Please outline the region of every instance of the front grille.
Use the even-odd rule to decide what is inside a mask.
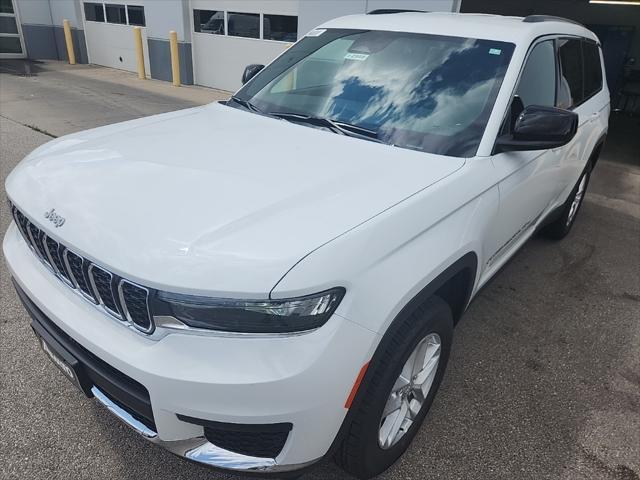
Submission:
[[[63,256],[66,260],[66,265],[73,281],[75,289],[76,288],[88,297],[95,303],[97,303],[94,293],[86,277],[85,272],[90,262],[86,261],[80,256],[67,249],[63,254]]]
[[[100,307],[110,315],[133,326],[138,330],[148,334],[153,333],[154,325],[148,306],[149,300],[149,290],[116,275],[79,255],[47,235],[12,204],[10,204],[13,217],[23,237],[31,249],[36,255],[55,276],[83,297]]]
[[[95,265],[90,265],[88,272],[91,283],[94,290],[97,293],[99,302],[113,314],[119,316],[118,307],[115,300],[113,284],[113,275],[109,272]]]
[[[125,280],[121,280],[119,287],[119,293],[120,299],[124,306],[125,314],[130,321],[147,329],[152,329],[151,316],[148,307],[148,291],[143,287],[129,282]],[[126,303],[122,300],[126,298]]]

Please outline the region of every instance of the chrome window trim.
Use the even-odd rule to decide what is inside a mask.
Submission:
[[[124,313],[125,319],[137,330],[146,334],[151,334],[155,329],[154,318],[151,314],[149,307],[149,290],[145,287],[125,279],[121,278],[117,286],[119,300]],[[144,329],[134,321],[129,313],[127,305],[122,288],[123,283],[126,283],[135,287],[142,289],[146,292],[146,297],[145,299],[147,314],[150,324],[149,329]]]
[[[123,321],[123,319],[119,311],[114,311],[105,304],[101,296],[99,291],[96,286],[93,273],[94,267],[109,275],[109,282],[111,293],[115,302],[116,296],[114,295],[112,281],[113,283],[113,274],[107,270],[100,267],[94,263],[90,263],[88,270],[88,275],[91,287],[95,295],[99,305],[108,313],[118,319]]]

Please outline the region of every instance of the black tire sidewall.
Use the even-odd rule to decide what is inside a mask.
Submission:
[[[434,296],[421,313],[412,315],[406,329],[395,332],[392,339],[383,347],[388,354],[391,348],[390,356],[384,355],[375,360],[372,366],[375,370],[366,394],[369,405],[368,411],[362,419],[363,425],[359,457],[366,460],[366,465],[361,465],[366,472],[365,477],[381,473],[394,463],[405,451],[419,429],[432,404],[445,372],[452,344],[453,334],[453,322],[450,308],[445,302]],[[382,449],[378,442],[379,429],[382,413],[392,389],[406,361],[420,341],[432,333],[437,333],[441,341],[441,351],[437,372],[430,390],[420,412],[407,432],[394,446],[388,449]]]

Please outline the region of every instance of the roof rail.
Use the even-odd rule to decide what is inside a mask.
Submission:
[[[429,13],[429,12],[421,10],[398,9],[377,9],[366,13],[369,15],[394,14],[401,13]]]
[[[549,15],[530,15],[526,17],[521,21],[528,23],[537,23],[549,21],[556,21],[570,23],[584,27],[585,26],[576,21],[562,17]]]

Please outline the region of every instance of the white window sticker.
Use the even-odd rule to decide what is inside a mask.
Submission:
[[[489,54],[494,55],[501,55],[501,49],[500,49],[493,48],[489,49]]]
[[[345,59],[348,60],[364,61],[365,60],[369,57],[369,54],[353,53],[348,53],[345,55]]]
[[[315,29],[311,31],[305,36],[312,37],[318,37],[327,31],[325,30],[327,29]]]

